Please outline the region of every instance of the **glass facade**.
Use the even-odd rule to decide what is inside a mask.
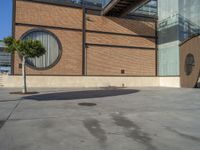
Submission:
[[[179,11],[178,2],[180,0],[167,0],[169,1],[163,0],[158,0],[158,66],[158,74],[161,76],[179,75],[179,28],[178,9]]]
[[[0,66],[10,66],[11,65],[11,61],[10,54],[5,52],[4,52],[2,48],[0,48]]]
[[[179,75],[179,44],[186,39],[195,34],[196,34],[200,33],[200,19],[199,15],[200,5],[200,1],[198,0],[167,0],[169,1],[163,0],[158,0],[158,65],[159,63],[158,70],[159,70],[158,74],[161,76],[174,76]]]
[[[136,10],[133,11],[129,14],[141,15],[146,16],[156,17],[157,15],[157,0],[151,0],[151,1],[147,3],[141,7]]]
[[[101,9],[102,5],[102,2],[103,4],[102,0],[40,0],[41,1],[48,2],[57,3],[64,4],[68,4],[66,3],[70,4],[81,5],[79,6],[84,5],[90,7],[100,7]],[[104,1],[106,0],[103,0]]]
[[[85,3],[83,4],[89,7],[90,6],[100,7],[101,9],[102,5],[102,0],[82,0],[82,3]]]
[[[179,44],[186,39],[195,34],[200,33],[200,19],[199,15],[200,5],[200,0],[152,0],[146,4],[138,9],[129,13],[135,15],[145,16],[158,17],[158,30],[157,28],[158,34],[158,74],[161,76],[179,76]]]
[[[102,7],[104,7],[112,1],[110,0],[102,0]]]
[[[4,42],[0,42],[0,73],[5,72],[10,73],[11,59],[11,55],[8,53],[4,52],[3,48],[6,46],[2,43]]]
[[[182,41],[195,34],[196,34],[200,33],[200,17],[199,13],[200,9],[200,1],[198,0],[179,0],[179,12],[180,16],[179,20],[180,32],[180,40]]]

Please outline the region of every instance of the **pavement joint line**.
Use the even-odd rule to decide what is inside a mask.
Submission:
[[[44,121],[52,119],[56,119],[63,120],[67,119],[68,120],[81,122],[86,118],[81,119],[75,118],[59,117],[49,117],[45,118],[39,118],[25,119],[10,119],[5,122],[11,122],[26,121],[38,121],[36,120],[40,121],[38,120],[43,121]]]
[[[54,117],[49,117],[37,118],[23,119],[10,119],[7,121],[20,121],[33,120],[42,120],[55,119],[63,119],[76,120],[81,121],[85,118],[81,119],[77,119],[80,117],[76,117],[70,118],[67,116],[58,116]]]
[[[0,104],[2,102],[9,102],[18,101],[22,99],[17,99],[15,100],[0,100]]]
[[[38,120],[42,120],[55,119],[59,118],[60,119],[67,118],[65,117],[45,117],[43,118],[37,118],[23,119],[10,119],[7,121],[25,121]]]
[[[89,118],[86,116],[82,116],[85,118],[80,119],[79,117],[75,117],[71,118],[67,116],[58,116],[54,117],[49,117],[37,118],[23,119],[10,119],[6,121],[26,121],[37,120],[41,120],[56,119],[66,119],[71,120],[82,121],[86,118]],[[107,116],[106,119],[108,119]]]
[[[5,122],[6,123],[9,119],[10,117],[14,112],[21,102],[23,100],[21,99],[19,100],[18,101],[18,102],[13,109],[6,119]]]
[[[12,110],[11,112],[5,120],[3,120],[4,122],[2,126],[1,125],[1,129],[9,119],[10,117],[16,109],[18,105],[19,105],[21,101],[19,100],[18,102]]]

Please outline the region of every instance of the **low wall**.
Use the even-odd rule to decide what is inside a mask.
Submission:
[[[167,78],[161,77],[106,77],[94,76],[90,77],[76,76],[27,76],[27,86],[30,87],[107,87],[111,86],[122,87],[157,87],[161,86],[166,87],[180,87],[179,81],[179,77],[171,77]],[[13,76],[3,75],[2,78],[3,83],[4,87],[21,87],[22,85],[22,77],[20,76]]]
[[[163,87],[174,87],[178,88],[181,87],[180,82],[180,77],[159,77],[160,86]]]

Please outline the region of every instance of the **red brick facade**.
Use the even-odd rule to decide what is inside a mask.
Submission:
[[[156,54],[155,31],[155,22],[136,21],[136,20],[100,16],[88,14],[86,17],[86,58],[85,56],[86,67],[85,67],[87,75],[104,75],[143,76],[156,76]],[[55,34],[60,41],[62,46],[62,55],[60,60],[54,67],[43,70],[35,70],[27,67],[27,73],[31,75],[82,75],[83,55],[83,13],[82,8],[75,8],[30,2],[17,0],[16,2],[15,37],[19,39],[24,33],[32,29],[39,28],[43,28]],[[18,55],[15,53],[14,62],[14,66],[13,68],[14,74],[21,74],[21,69],[18,67],[21,62]]]

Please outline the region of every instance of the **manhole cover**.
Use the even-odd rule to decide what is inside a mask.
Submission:
[[[78,103],[78,105],[83,106],[96,106],[98,104],[94,103],[82,102],[84,103]]]

